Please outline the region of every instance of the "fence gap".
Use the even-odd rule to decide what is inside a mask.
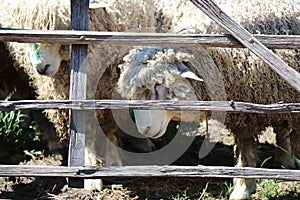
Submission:
[[[83,45],[73,44],[71,47],[71,64],[70,87],[70,93],[69,100],[86,100],[86,90],[87,68],[87,61],[88,45]],[[81,110],[70,110],[70,136],[69,155],[68,166],[83,166],[85,162],[85,134],[86,112]],[[88,30],[88,16],[89,0],[71,0],[71,30]],[[84,180],[82,179],[71,178],[67,181],[70,187],[84,187]]]

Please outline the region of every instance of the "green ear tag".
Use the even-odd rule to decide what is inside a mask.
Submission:
[[[133,110],[135,121],[139,120],[138,119],[137,110]]]
[[[35,56],[37,61],[40,61],[40,53],[39,44],[37,43],[34,44]]]

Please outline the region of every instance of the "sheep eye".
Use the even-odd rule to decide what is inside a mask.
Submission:
[[[150,95],[151,91],[150,89],[148,89],[144,90],[144,92],[142,94],[140,99],[144,100],[148,100],[151,94]]]
[[[155,99],[158,100],[166,100],[166,96],[168,92],[168,89],[165,87],[159,84],[157,84],[154,88]]]
[[[141,96],[140,99],[145,100],[162,100],[166,99],[166,95],[167,89],[163,86],[159,84],[156,84],[153,88],[144,90],[144,91]]]

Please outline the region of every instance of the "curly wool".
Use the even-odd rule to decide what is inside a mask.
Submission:
[[[70,30],[70,1],[58,0],[52,1],[30,0],[15,0],[17,1],[2,0],[0,2],[2,10],[0,18],[0,22],[3,27],[12,28],[30,29],[51,30]],[[156,21],[154,18],[154,8],[151,1],[145,1],[142,3],[136,0],[125,0],[127,1],[116,0],[112,1],[108,0],[103,0],[106,6],[89,10],[89,30],[96,31],[147,31],[152,30],[156,25]],[[113,69],[122,60],[118,57],[122,57],[131,47],[127,47],[114,45],[109,45],[104,43],[99,45],[89,45],[88,66],[88,86],[89,84],[87,98],[90,99],[103,99],[111,98],[112,88],[117,80],[118,72]],[[18,63],[17,67],[25,71],[30,76],[31,84],[36,90],[38,99],[69,99],[69,56],[65,56],[65,54],[69,55],[69,49],[65,47],[61,55],[64,61],[56,74],[51,77],[41,76],[32,68],[27,50],[30,44],[14,43],[8,43],[10,51]],[[50,120],[55,126],[60,138],[65,139],[69,138],[68,123],[69,116],[68,111],[46,110],[45,112]],[[101,75],[113,77],[115,78],[97,85],[99,77],[106,78]],[[110,66],[107,70],[114,74],[105,74],[106,66]],[[101,88],[99,93],[97,90],[97,86]],[[103,67],[98,67],[100,62]],[[59,44],[57,48],[61,48]]]
[[[251,0],[244,1],[238,0],[215,0],[216,4],[235,21],[252,33],[257,34],[275,34],[288,35],[297,34],[297,30],[299,29],[299,10],[300,2],[297,0],[287,0],[281,1],[269,0],[265,1]],[[170,0],[162,1],[156,0],[155,3],[157,11],[157,19],[160,31],[163,32],[194,33],[211,34],[226,33],[226,31],[223,29],[213,21],[199,9],[189,1],[181,0],[176,0],[172,1]]]
[[[217,67],[226,91],[226,99],[221,100],[245,101],[255,103],[267,104],[279,102],[298,102],[299,97],[299,93],[276,74],[260,59],[246,49],[212,48],[208,48],[207,51]],[[285,35],[289,34],[300,35],[300,9],[300,2],[296,0],[287,0],[283,2],[275,1],[264,1],[250,0],[246,1],[230,0],[216,0],[216,3],[234,20],[240,24],[252,33],[261,34],[276,34]],[[167,1],[157,1],[156,6],[159,11],[161,31],[166,32],[217,34],[224,33],[223,29],[210,19],[195,6],[191,2],[181,0]],[[275,52],[286,62],[292,67],[300,72],[299,50],[276,50]],[[243,126],[246,127],[248,123],[244,120]]]
[[[3,9],[1,13],[1,23],[3,27],[14,28],[29,29],[52,30],[68,30],[70,26],[69,21],[70,10],[69,1],[43,1],[39,0],[23,1],[14,1],[2,0],[0,2]]]
[[[189,93],[189,91],[194,91],[188,81],[180,78],[180,74],[175,64],[177,62],[187,61],[193,59],[191,54],[184,52],[177,51],[173,49],[163,48],[149,48],[140,48],[132,49],[127,56],[124,57],[124,63],[120,65],[121,71],[128,71],[128,73],[122,73],[118,82],[118,91],[122,96],[126,97],[130,96],[132,100],[133,99],[139,99],[144,90],[154,87],[157,84],[159,84],[169,88],[174,88],[174,90],[169,90],[169,94],[168,99],[173,99],[177,97],[181,99],[189,99],[193,98],[196,99],[194,92]]]

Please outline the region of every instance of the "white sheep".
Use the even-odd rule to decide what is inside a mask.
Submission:
[[[124,59],[124,63],[120,65],[122,71],[118,85],[118,90],[123,97],[129,99],[207,100],[215,100],[240,101],[265,104],[281,102],[299,102],[300,94],[266,66],[263,62],[246,49],[210,48],[204,50],[201,46],[192,48],[168,48],[154,47],[133,49]],[[295,155],[300,156],[298,135],[300,131],[299,127],[300,119],[298,114],[260,114],[207,112],[148,110],[134,110],[135,118],[139,131],[148,137],[157,138],[163,135],[170,120],[195,121],[202,121],[207,118],[215,118],[225,124],[227,128],[231,130],[235,138],[235,153],[238,160],[237,167],[256,167],[257,161],[257,150],[258,146],[255,137],[261,133],[266,127],[272,125],[276,134],[277,145],[289,150]],[[250,0],[246,1],[228,0],[218,0],[216,1],[223,10],[252,33],[263,34],[300,34],[300,2],[292,0],[280,1],[264,1]],[[158,13],[159,30],[163,32],[192,33],[223,33],[222,29],[213,22],[189,1],[178,0],[172,1],[166,0],[156,2]],[[235,178],[234,183],[234,190],[230,197],[232,199],[251,199],[251,193],[255,192],[256,184],[254,179]],[[292,67],[299,71],[300,61],[299,50],[276,50],[275,52]],[[295,167],[295,161],[287,154],[278,152],[277,161],[286,167]],[[184,78],[181,73],[189,68],[203,81]]]
[[[12,42],[7,44],[18,65],[18,68],[23,70],[30,76],[31,84],[36,90],[37,98],[45,100],[64,99],[69,99],[69,73],[69,46],[58,44],[45,44],[41,43],[31,44],[14,43]],[[3,0],[0,3],[2,10],[0,18],[0,22],[3,27],[8,28],[49,30],[66,30],[70,29],[70,1],[58,0],[52,1],[30,0],[17,0],[15,1]],[[117,0],[103,0],[100,7],[96,6],[89,10],[89,30],[96,31],[151,31],[156,23],[154,16],[154,9],[153,2],[149,1],[141,2],[137,0],[129,0],[125,1]],[[128,52],[129,46],[121,46],[105,44],[105,42],[101,44],[89,45],[88,63],[87,94],[87,99],[111,99],[113,90],[119,76],[119,71],[116,66],[122,61],[122,56]],[[87,123],[86,152],[85,165],[99,165],[103,160],[104,155],[106,165],[121,165],[121,158],[117,148],[120,144],[117,125],[116,127],[113,116],[109,110],[99,110],[94,113],[89,112],[88,119],[91,122],[96,116],[99,121],[92,123]],[[61,139],[68,139],[69,135],[68,127],[69,119],[69,114],[67,110],[46,110],[46,115],[54,125],[58,134]],[[94,188],[101,189],[101,182],[88,182],[85,187],[89,189]],[[107,136],[103,138],[102,130]],[[100,152],[106,149],[105,154]],[[107,144],[103,144],[105,140]],[[101,130],[99,127],[100,122]]]

